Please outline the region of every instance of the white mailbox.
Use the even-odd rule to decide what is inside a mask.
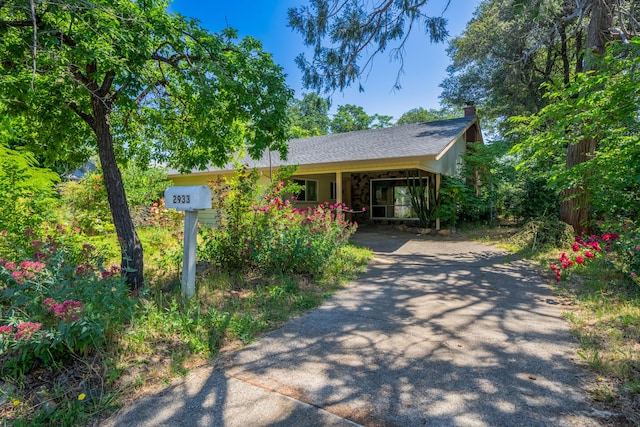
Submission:
[[[169,187],[165,192],[165,207],[185,211],[184,228],[184,243],[182,277],[182,290],[185,296],[189,298],[193,297],[195,293],[196,259],[196,250],[198,211],[211,208],[212,204],[211,192],[208,186],[204,185],[198,186],[183,186]]]
[[[183,211],[190,211],[208,209],[212,207],[212,201],[210,188],[204,184],[199,186],[180,186],[170,187],[165,190],[165,204],[167,208],[172,208]]]

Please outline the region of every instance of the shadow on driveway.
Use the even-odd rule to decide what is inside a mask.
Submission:
[[[223,357],[218,367],[200,370],[186,379],[123,410],[103,425],[314,426],[352,425],[385,426],[601,426],[586,401],[580,384],[591,379],[575,361],[576,343],[561,316],[561,308],[538,273],[521,261],[509,261],[507,254],[495,248],[474,242],[440,238],[417,238],[410,234],[367,230],[358,233],[355,240],[376,250],[376,256],[366,273],[319,308],[296,319],[252,345]]]

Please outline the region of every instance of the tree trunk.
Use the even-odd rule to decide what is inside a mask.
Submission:
[[[97,137],[98,151],[105,182],[108,200],[122,255],[121,262],[121,267],[131,291],[138,291],[143,285],[143,250],[132,221],[126,197],[121,174],[117,164],[114,152],[113,141],[109,123],[111,109],[108,100],[103,97],[91,95],[93,115],[93,127]]]
[[[613,20],[613,9],[615,0],[592,0],[591,16],[585,46],[584,71],[594,71],[596,67],[595,57],[600,56],[604,53],[606,43],[611,39],[609,30],[612,26]],[[561,220],[574,227],[576,233],[581,234],[588,231],[589,225],[589,194],[584,186],[578,185],[564,190],[560,213]],[[587,137],[575,144],[570,144],[567,150],[566,168],[569,169],[577,165],[590,160],[595,152],[597,141],[594,137]]]

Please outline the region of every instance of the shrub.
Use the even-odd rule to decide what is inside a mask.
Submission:
[[[40,168],[34,156],[30,152],[12,150],[0,144],[0,230],[3,238],[11,242],[11,245],[0,245],[0,257],[11,257],[20,255],[17,249],[27,246],[33,237],[34,230],[38,228],[42,222],[52,218],[54,209],[58,204],[55,192],[55,185],[59,180],[59,176],[47,168]]]
[[[203,232],[202,256],[221,267],[228,269],[257,269],[267,274],[280,273],[306,273],[314,275],[320,274],[331,258],[340,248],[348,243],[348,239],[355,231],[356,225],[345,220],[342,212],[347,208],[342,204],[332,205],[326,202],[313,208],[299,209],[294,207],[295,197],[289,196],[297,192],[297,186],[280,181],[269,188],[263,197],[258,198],[257,173],[241,169],[231,182],[229,190],[223,202],[225,213],[220,229]]]
[[[560,266],[551,263],[550,267],[556,274],[555,280],[560,281],[563,271],[570,271],[571,268],[575,268],[587,265],[594,259],[600,256],[604,247],[606,253],[612,252],[611,248],[613,244],[620,237],[616,234],[605,234],[601,236],[592,235],[587,237],[585,236],[576,236],[571,247],[573,252],[568,255],[564,251],[560,257]]]
[[[618,268],[626,275],[630,278],[632,282],[639,286],[640,286],[640,229],[636,229],[634,230],[629,230],[620,237],[613,246],[613,249],[618,256]]]
[[[79,182],[67,182],[60,186],[64,206],[68,209],[69,213],[82,229],[91,234],[100,234],[114,230],[110,209],[101,170],[86,175]],[[122,170],[122,177],[132,218],[136,226],[144,225],[150,214],[150,207],[154,202],[158,202],[162,196],[163,191],[171,184],[167,179],[166,171],[159,168],[140,168],[132,162]]]
[[[95,249],[86,245],[78,254],[45,242],[33,242],[38,249],[35,257],[17,262],[0,259],[0,356],[3,374],[15,374],[28,372],[38,361],[49,367],[60,364],[71,354],[83,354],[91,350],[103,347],[133,312],[136,301],[128,296],[129,290],[117,267],[103,268],[95,253]]]

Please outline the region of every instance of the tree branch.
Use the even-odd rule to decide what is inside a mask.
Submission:
[[[93,129],[94,129],[95,122],[94,117],[80,110],[78,105],[74,102],[71,102],[67,104],[72,111],[73,111]]]
[[[35,10],[35,0],[30,0],[31,13],[31,17],[33,28],[33,35],[32,58],[32,64],[33,68],[32,73],[31,88],[33,92],[34,86],[36,71],[37,64],[36,60],[37,56],[37,20]]]
[[[86,86],[88,86],[91,82],[88,77],[83,74],[82,73],[79,69],[79,67],[71,63],[68,67],[69,72],[72,74],[75,79],[81,83]]]
[[[148,87],[146,88],[136,97],[135,102],[139,105],[146,97],[151,91],[160,86],[164,86],[167,84],[167,80],[163,78],[163,79],[158,80]]]
[[[99,97],[103,98],[108,95],[111,89],[111,87],[116,75],[115,71],[111,70],[107,71],[103,80],[101,87],[98,89],[97,94]]]

